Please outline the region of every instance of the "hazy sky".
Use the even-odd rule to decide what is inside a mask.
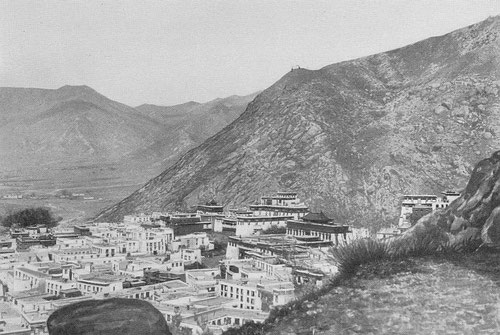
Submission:
[[[358,1],[350,0],[274,1],[268,0],[228,1],[36,1],[0,0],[0,86],[57,88],[66,84],[77,85],[85,84],[113,99],[134,106],[144,103],[171,105],[191,100],[202,102],[235,94],[244,95],[268,87],[296,65],[311,69],[317,69],[329,64],[396,48],[432,36],[441,35],[500,13],[500,0],[485,1],[461,0]]]

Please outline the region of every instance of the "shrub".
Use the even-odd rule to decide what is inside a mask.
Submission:
[[[381,260],[388,257],[389,253],[390,243],[386,240],[358,239],[349,244],[332,250],[332,253],[339,265],[339,271],[346,274],[353,274],[359,265],[374,261]]]
[[[332,250],[332,254],[339,264],[339,271],[346,274],[351,274],[355,273],[359,265],[365,264],[376,261],[387,260],[396,260],[411,257],[417,257],[449,251],[450,249],[446,248],[448,239],[443,231],[437,227],[431,226],[424,229],[416,229],[410,234],[396,238],[379,240],[369,239],[359,239],[347,245]]]

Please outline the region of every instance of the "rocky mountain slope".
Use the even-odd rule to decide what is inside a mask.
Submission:
[[[224,99],[218,99],[208,103],[191,103],[168,107],[141,106],[136,109],[109,99],[87,86],[65,86],[58,89],[0,88],[0,173],[13,170],[15,175],[35,176],[41,179],[44,170],[64,169],[76,174],[78,169],[84,169],[83,175],[73,179],[105,177],[102,173],[103,169],[113,174],[116,169],[130,174],[130,181],[145,181],[162,171],[180,155],[220,130],[240,115],[254,96],[240,97],[234,96]],[[46,178],[55,178],[52,174]]]
[[[225,205],[242,205],[255,201],[261,194],[286,189],[296,191],[314,210],[323,210],[337,220],[358,225],[376,225],[395,221],[401,196],[406,193],[434,193],[447,189],[463,187],[475,162],[498,147],[500,127],[500,105],[498,99],[500,62],[500,17],[495,17],[442,36],[434,37],[396,50],[335,64],[313,71],[304,69],[294,70],[257,96],[240,117],[223,130],[183,156],[175,164],[124,200],[101,213],[97,220],[121,220],[126,213],[183,208],[214,197]]]

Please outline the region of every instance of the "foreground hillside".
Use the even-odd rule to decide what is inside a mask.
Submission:
[[[183,156],[179,161],[124,200],[102,212],[97,219],[108,221],[120,220],[127,213],[185,208],[214,197],[226,205],[240,206],[256,200],[261,194],[281,189],[294,190],[315,210],[323,210],[339,221],[373,227],[391,222],[397,217],[400,197],[406,193],[433,193],[463,185],[475,161],[498,146],[500,126],[499,84],[500,18],[496,17],[442,36],[434,37],[403,48],[363,58],[331,65],[316,71],[301,69],[292,71],[256,97],[240,117],[223,130]]]
[[[480,252],[475,254],[454,256],[446,258],[430,257],[393,262],[381,262],[363,266],[357,275],[313,301],[304,301],[302,309],[292,311],[285,317],[279,318],[264,331],[258,331],[253,334],[314,334],[346,334],[497,334],[500,318],[498,300],[500,261],[498,252]]]

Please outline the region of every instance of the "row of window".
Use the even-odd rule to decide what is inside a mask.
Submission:
[[[255,295],[255,291],[251,291],[247,289],[246,292],[247,296],[248,295],[254,296]],[[221,290],[226,291],[227,291],[228,287],[229,286],[225,284],[221,284]],[[241,294],[244,294],[245,289],[236,288],[236,292],[238,295],[241,291]],[[233,288],[235,287],[230,286],[230,292],[233,292]]]
[[[91,252],[91,250],[90,249],[86,250],[81,250],[75,251],[71,249],[66,249],[62,251],[64,252],[63,253],[67,255],[84,254],[90,254]]]
[[[98,258],[101,256],[98,254],[88,254],[86,255],[80,255],[80,259],[83,259],[88,258],[89,255],[91,259],[94,258],[95,255],[97,259]],[[61,260],[67,260],[65,261],[73,260],[77,260],[78,258],[78,256],[76,255],[74,255],[70,257],[60,257]],[[106,254],[107,257],[109,257],[109,254]],[[114,256],[114,254],[111,255]]]
[[[97,287],[93,285],[79,284],[79,289],[80,291],[84,291],[91,292],[91,291],[97,293],[97,292],[101,292],[103,291],[103,287]],[[116,289],[115,285],[114,287],[113,285],[113,291],[117,290]]]
[[[226,292],[221,292],[221,294],[220,295],[224,297],[234,298],[242,302],[244,301],[244,297],[242,296],[232,294],[232,293],[228,295],[228,293]],[[255,301],[255,299],[247,297],[246,301],[248,305],[245,307],[248,309],[254,309]],[[243,308],[243,304],[240,304],[240,308]]]

